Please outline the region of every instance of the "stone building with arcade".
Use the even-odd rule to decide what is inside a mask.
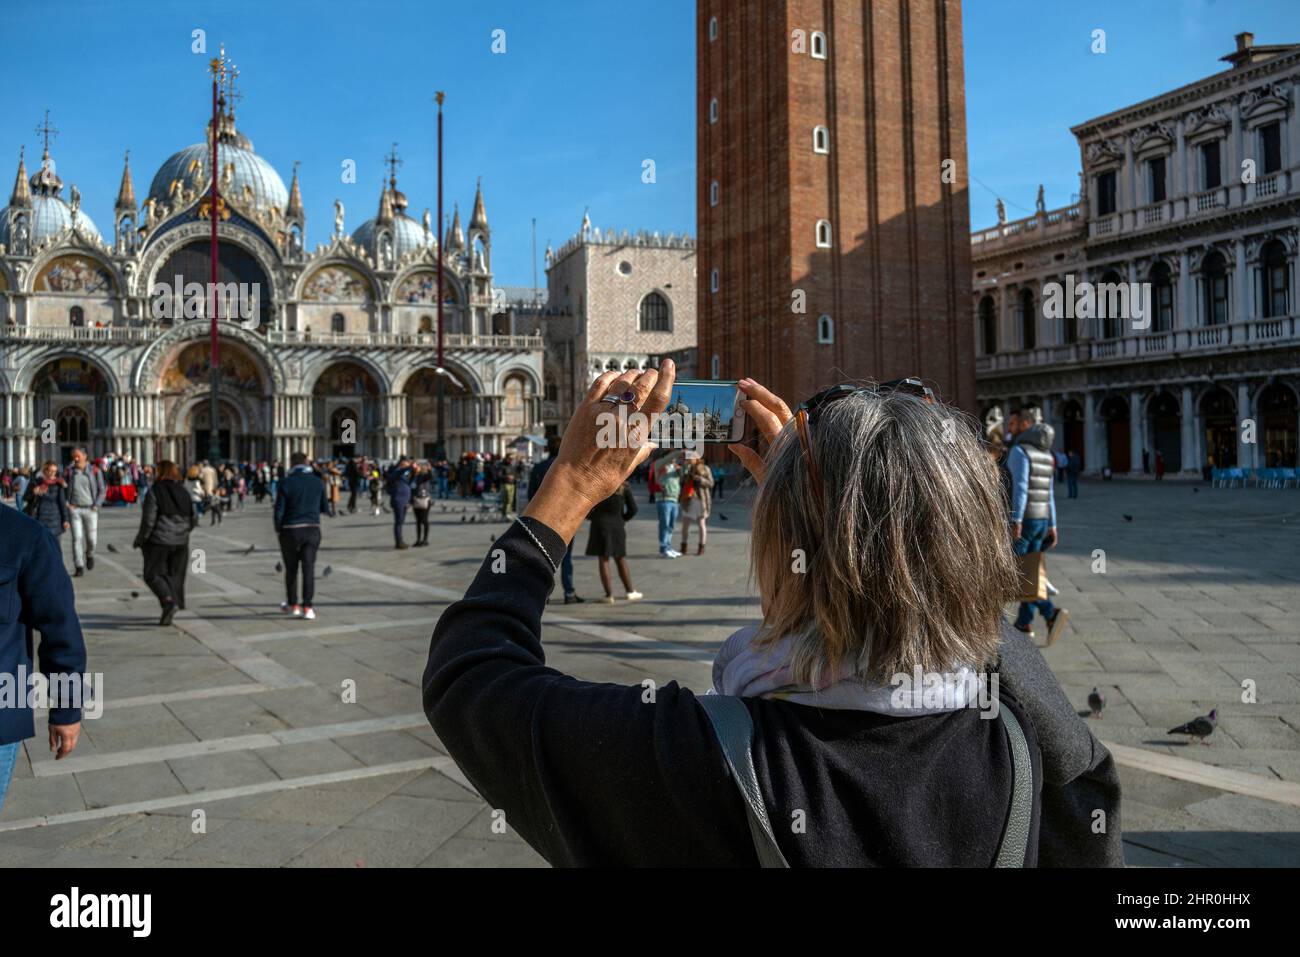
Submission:
[[[1080,202],[1048,211],[1040,198],[1035,215],[1008,222],[999,201],[999,223],[971,235],[977,392],[983,414],[990,419],[1024,403],[1040,405],[1058,433],[1058,447],[1080,453],[1086,473],[1140,474],[1153,470],[1158,452],[1168,472],[1199,476],[1207,468],[1295,468],[1300,425],[1300,312],[1296,300],[1296,268],[1300,247],[1300,44],[1259,46],[1244,32],[1219,73],[1073,127],[1082,162]],[[1055,290],[1083,285],[1147,289],[1150,303],[1144,315],[1094,304],[1089,315],[1066,315],[1054,307]]]
[[[426,210],[419,220],[408,214],[408,199],[398,188],[396,154],[370,216],[348,234],[338,200],[331,238],[308,251],[305,244],[305,215],[296,164],[289,185],[236,126],[233,112],[224,112],[219,123],[217,232],[220,281],[256,291],[256,297],[219,319],[220,388],[217,423],[210,420],[209,319],[185,307],[190,295],[162,296],[159,287],[206,290],[210,277],[210,123],[199,139],[162,162],[139,204],[128,158],[124,166],[111,230],[103,234],[82,209],[76,185],[66,191],[52,159],[48,120],[41,164],[30,175],[23,155],[0,224],[0,467],[66,459],[77,444],[146,462],[167,458],[186,464],[204,456],[214,427],[225,459],[283,461],[299,447],[316,458],[360,454],[388,460],[402,453],[430,457],[439,434],[436,383],[444,379],[446,455],[472,450],[500,454],[516,439],[540,429],[543,349],[540,335],[494,335],[491,234],[480,183],[467,226],[458,211],[439,241]],[[444,268],[445,362],[437,366],[436,265],[441,254]]]

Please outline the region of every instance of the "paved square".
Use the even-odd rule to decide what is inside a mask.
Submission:
[[[213,528],[204,521],[191,540],[207,562],[187,583],[189,607],[169,628],[157,627],[157,604],[139,578],[141,559],[130,547],[139,515],[123,508],[103,512],[96,569],[75,583],[93,671],[105,674],[104,717],[87,723],[77,753],[56,764],[36,737],[25,746],[0,822],[0,865],[528,866],[545,863],[506,827],[504,832],[444,751],[422,714],[419,686],[431,631],[443,607],[461,594],[502,524],[479,522],[478,503],[455,501],[435,510],[432,548],[394,551],[390,517],[364,513],[325,520],[314,623],[279,614],[282,584],[269,507],[251,504]],[[1067,635],[1044,655],[1080,710],[1094,684],[1103,688],[1108,706],[1095,728],[1121,764],[1127,858],[1134,865],[1279,865],[1300,863],[1300,580],[1294,543],[1300,530],[1300,490],[1221,490],[1181,483],[1083,483],[1081,499],[1058,501],[1063,546],[1049,558],[1050,576],[1073,617]],[[718,501],[706,553],[668,562],[657,557],[653,508],[643,508],[629,532],[630,566],[643,603],[551,605],[544,632],[550,664],[585,678],[626,683],[673,680],[703,690],[718,642],[759,613],[747,579],[748,491]],[[1173,738],[1166,730],[1218,707],[1220,725],[1206,746]],[[600,592],[593,559],[576,558],[579,593],[593,600]],[[1243,703],[1243,683],[1254,683],[1255,703]]]

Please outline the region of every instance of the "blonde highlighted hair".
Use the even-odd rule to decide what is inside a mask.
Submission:
[[[981,669],[995,659],[1003,604],[1017,593],[1016,569],[1008,533],[1006,504],[996,467],[978,444],[976,427],[962,412],[900,392],[855,394],[824,405],[808,431],[824,491],[824,513],[811,489],[808,463],[792,419],[771,446],[753,516],[752,567],[763,600],[764,620],[758,644],[794,638],[793,674],[797,681],[817,686],[836,678],[846,661],[872,681],[885,684],[897,673],[950,671],[961,665]]]

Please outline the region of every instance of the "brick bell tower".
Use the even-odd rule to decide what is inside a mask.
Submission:
[[[974,412],[974,344],[969,318],[971,280],[967,165],[960,0],[699,0],[697,12],[698,299],[700,376],[729,379],[752,375],[793,403],[827,385],[853,378],[886,379],[918,374],[948,402]]]

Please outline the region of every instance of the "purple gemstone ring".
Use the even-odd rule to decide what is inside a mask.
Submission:
[[[601,401],[610,402],[608,403],[630,405],[634,404],[636,400],[636,395],[634,391],[629,390],[619,394],[612,394],[604,396]]]

